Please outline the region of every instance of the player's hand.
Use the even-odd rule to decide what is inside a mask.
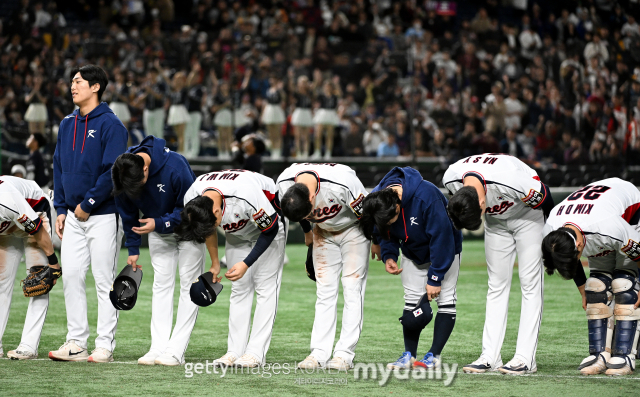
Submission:
[[[386,271],[391,274],[396,275],[400,274],[403,270],[402,268],[399,269],[397,264],[395,260],[391,259],[387,259],[386,263],[385,264]]]
[[[310,232],[305,233],[305,245],[308,246],[312,244],[313,242],[313,231],[308,231]]]
[[[61,214],[57,216],[57,217],[55,225],[55,229],[56,233],[60,239],[62,239],[65,225],[66,216],[65,214]]]
[[[230,269],[225,273],[225,277],[231,281],[236,281],[243,277],[247,270],[248,270],[248,266],[243,262],[238,262]]]
[[[371,247],[371,259],[376,259],[377,261],[381,261],[381,248],[379,244],[372,244]]]
[[[638,299],[634,306],[634,308],[638,308],[640,305],[640,293],[638,296]]]
[[[155,230],[155,220],[152,218],[146,218],[144,219],[140,219],[139,222],[144,225],[140,227],[132,227],[132,231],[140,235],[145,234],[147,234]]]
[[[586,292],[585,289],[585,285],[581,285],[583,286],[578,287],[580,293],[582,297],[582,304],[583,310],[587,311],[586,310],[587,306]],[[637,304],[636,302],[636,308],[637,306],[638,302]]]
[[[74,214],[79,222],[85,222],[89,217],[91,215],[83,210],[82,209],[80,204],[78,204],[74,212]]]
[[[127,260],[127,264],[132,266],[134,273],[137,269],[142,267],[142,265],[137,265],[137,260],[139,259],[139,255],[130,255]]]
[[[219,277],[220,271],[220,262],[214,262],[216,263],[212,263],[212,265],[209,270],[213,275],[213,281],[216,283],[220,282],[222,278],[223,277]]]
[[[435,286],[427,285],[426,288],[428,300],[430,302],[434,299],[435,299],[439,296],[441,291],[441,287],[439,286]]]

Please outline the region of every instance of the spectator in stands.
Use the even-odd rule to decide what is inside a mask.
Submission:
[[[363,137],[363,141],[364,151],[367,156],[371,156],[375,157],[378,153],[378,149],[380,145],[387,141],[388,134],[382,127],[380,123],[372,120],[370,120],[368,124],[368,129],[364,133]]]
[[[570,147],[565,150],[564,158],[565,164],[570,165],[581,165],[589,163],[588,154],[584,148],[581,140],[577,137],[573,137],[571,140]]]
[[[46,106],[47,102],[46,93],[43,92],[44,89],[43,84],[44,81],[42,76],[38,75],[32,77],[29,73],[25,81],[25,91],[28,91],[24,97],[24,102],[28,107],[23,119],[28,123],[30,133],[38,133],[43,134],[45,131],[45,125],[48,119],[48,114]]]
[[[27,172],[25,176],[26,179],[34,180],[41,188],[45,188],[49,182],[49,177],[47,167],[42,155],[39,149],[46,147],[46,139],[43,134],[36,133],[31,135],[27,141],[26,145],[30,153],[29,158],[26,164],[26,168]]]
[[[500,143],[501,153],[505,153],[515,157],[521,158],[524,157],[524,152],[521,146],[517,140],[517,132],[512,128],[506,129],[506,135],[504,139]]]
[[[169,97],[171,101],[167,120],[167,124],[173,127],[175,133],[176,133],[178,145],[178,153],[184,153],[184,145],[185,131],[187,124],[190,120],[188,111],[184,104],[186,103],[187,95],[186,76],[182,71],[175,73],[171,80]]]
[[[317,109],[313,119],[315,126],[314,132],[315,140],[315,149],[313,158],[318,159],[321,155],[322,139],[324,136],[325,148],[324,160],[330,159],[333,150],[334,136],[334,131],[340,121],[337,112],[338,102],[342,97],[342,91],[340,88],[340,81],[338,75],[333,81],[326,80],[322,84],[322,92],[317,98],[320,104],[319,110]]]
[[[395,134],[388,134],[386,142],[383,142],[379,144],[377,152],[377,157],[396,157],[400,155],[400,152],[397,144],[395,141]]]
[[[348,133],[344,140],[345,155],[354,157],[358,156],[362,156],[365,154],[363,146],[363,135],[359,124],[355,120],[351,120],[349,124],[349,128]]]

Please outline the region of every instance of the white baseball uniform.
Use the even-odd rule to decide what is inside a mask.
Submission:
[[[8,320],[15,278],[23,254],[26,259],[27,275],[32,266],[48,266],[48,259],[44,252],[38,245],[33,235],[43,228],[51,235],[50,220],[50,210],[52,206],[49,199],[35,182],[11,176],[1,176],[0,181],[0,347],[2,347],[2,339]],[[41,333],[46,317],[49,301],[49,294],[30,298],[20,345],[37,354]]]
[[[210,190],[214,190],[221,194],[223,201],[221,225],[226,235],[225,253],[229,268],[243,260],[250,267],[241,279],[232,282],[232,289],[230,297],[228,347],[227,352],[238,358],[245,354],[250,354],[260,362],[264,363],[271,339],[273,326],[276,315],[282,275],[286,237],[286,224],[274,206],[276,194],[276,188],[272,179],[257,173],[243,170],[227,170],[200,175],[184,196],[184,204]],[[277,233],[269,245],[256,258],[261,242],[261,237],[272,230],[277,226]],[[250,324],[254,293],[258,296],[252,329]]]
[[[544,224],[544,213],[540,210],[544,200],[551,197],[534,170],[515,157],[502,154],[483,154],[464,158],[451,165],[445,173],[443,179],[444,185],[452,195],[463,187],[463,179],[468,176],[476,177],[483,183],[486,194],[485,229],[485,250],[489,277],[482,354],[493,367],[501,362],[501,349],[506,331],[509,297],[515,259],[517,253],[522,296],[521,313],[515,357],[521,360],[531,369],[536,367],[535,357],[543,307],[544,274],[541,255],[542,231]]]
[[[611,178],[594,182],[575,192],[553,208],[543,232],[544,236],[557,229],[567,225],[574,226],[582,232],[585,242],[583,256],[588,257],[589,265],[591,271],[597,270],[612,274],[616,270],[625,270],[637,275],[640,258],[640,191],[632,184],[617,178]]]
[[[295,183],[297,176],[304,172],[314,175],[318,182],[315,204],[312,217],[307,220],[314,224],[313,259],[316,277],[317,295],[315,318],[311,338],[311,354],[322,366],[330,359],[336,331],[337,317],[337,304],[340,278],[343,285],[344,303],[341,333],[333,355],[351,363],[355,355],[355,349],[361,332],[363,321],[363,307],[369,261],[370,241],[366,239],[358,225],[362,204],[367,192],[353,170],[348,166],[337,164],[316,164],[302,163],[290,165],[279,177],[277,183],[280,198]]]

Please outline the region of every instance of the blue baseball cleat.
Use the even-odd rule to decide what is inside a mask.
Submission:
[[[410,369],[416,358],[412,357],[411,352],[407,351],[406,350],[396,362],[391,363],[387,364],[387,369]]]
[[[413,367],[416,368],[435,368],[439,361],[439,359],[432,354],[434,353],[428,352],[424,357],[423,359],[414,362]]]

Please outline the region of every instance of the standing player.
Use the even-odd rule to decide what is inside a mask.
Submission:
[[[323,367],[345,371],[353,367],[356,346],[360,336],[363,320],[363,306],[368,268],[369,242],[358,227],[362,204],[367,192],[353,170],[346,166],[338,164],[313,164],[306,163],[289,166],[278,178],[277,185],[281,200],[283,214],[291,221],[300,222],[305,235],[305,241],[308,246],[313,242],[313,260],[316,277],[317,295],[315,318],[311,338],[311,354],[297,366],[303,369],[313,369]],[[342,283],[344,298],[342,329],[333,354],[330,360],[336,329],[339,279]],[[310,222],[315,224],[312,231]]]
[[[544,220],[553,206],[553,201],[547,187],[541,182],[535,171],[516,158],[508,155],[492,154],[483,154],[462,159],[450,166],[443,176],[443,184],[452,195],[448,205],[449,214],[457,229],[477,230],[482,224],[482,215],[485,214],[485,247],[488,276],[488,285],[486,313],[483,335],[482,353],[479,359],[463,368],[465,373],[481,373],[498,369],[502,373],[518,375],[537,372],[535,357],[543,306],[543,274],[541,252],[539,248]],[[510,290],[516,253],[518,257],[518,268],[522,294],[521,315],[516,350],[513,359],[503,366],[500,353],[506,330]]]
[[[634,185],[617,178],[610,178],[592,183],[572,194],[553,209],[543,231],[542,252],[544,263],[548,274],[553,274],[556,269],[564,279],[573,279],[582,296],[582,305],[587,314],[589,334],[589,356],[583,360],[578,368],[583,375],[596,375],[604,372],[608,375],[630,375],[635,368],[635,361],[640,330],[639,325],[640,316],[637,275],[640,264],[640,193]],[[590,274],[587,280],[580,259],[581,255],[588,258]],[[612,347],[612,337],[615,342]],[[614,331],[614,317],[616,322]]]
[[[178,242],[173,232],[175,226],[179,223],[185,194],[195,180],[195,176],[186,159],[181,155],[165,148],[165,140],[148,136],[137,146],[133,146],[114,163],[112,174],[116,205],[122,220],[129,256],[127,262],[136,271],[140,252],[141,235],[149,233],[149,252],[154,273],[151,328],[151,346],[149,352],[137,361],[142,365],[160,365],[175,366],[184,364],[184,357],[197,316],[198,306],[191,302],[189,291],[192,283],[202,271],[204,266],[204,246],[190,242]],[[180,275],[180,296],[175,327],[172,331],[176,266]],[[139,220],[140,211],[145,215]]]
[[[456,289],[462,246],[462,234],[454,228],[446,212],[447,200],[435,185],[423,179],[418,171],[409,167],[396,167],[389,172],[363,201],[362,228],[366,236],[375,240],[370,252],[385,263],[387,272],[396,275],[402,273],[405,305],[402,317],[398,320],[403,324],[405,351],[396,362],[388,364],[388,369],[407,369],[413,366],[431,368],[436,366],[440,355],[455,325],[456,307]],[[421,331],[427,326],[433,315],[429,302],[434,299],[438,303],[438,312],[434,326],[434,333],[432,346],[422,360],[415,361]],[[402,270],[396,265],[402,249]]]
[[[117,269],[117,263],[122,237],[122,228],[112,195],[111,168],[116,158],[126,150],[128,132],[105,102],[99,103],[108,81],[105,71],[94,65],[86,65],[71,72],[71,92],[74,102],[79,108],[61,121],[54,158],[54,205],[58,213],[55,230],[62,241],[61,251],[62,262],[66,264],[63,279],[68,331],[65,343],[56,351],[51,351],[48,357],[54,360],[70,361],[110,362],[115,345],[115,336],[118,315],[109,298],[109,294]],[[90,265],[95,281],[98,299],[98,315],[96,347],[91,356],[87,353],[87,341],[90,333],[89,329],[85,288],[85,277]]]
[[[0,256],[3,262],[0,268],[0,334],[0,358],[3,354],[2,339],[8,320],[15,277],[22,257],[25,255],[27,270],[33,271],[47,265],[53,269],[61,270],[52,245],[50,223],[50,203],[48,198],[35,182],[11,176],[1,176],[0,181]],[[7,353],[8,358],[21,360],[37,358],[39,342],[49,303],[49,293],[38,296],[31,297],[27,311],[21,340],[18,348]]]
[[[228,170],[201,175],[183,197],[185,205],[181,215],[181,223],[175,230],[180,240],[191,241],[206,245],[212,261],[211,271],[215,282],[219,281],[220,266],[218,251],[217,227],[222,225],[226,239],[225,251],[227,264],[234,265],[224,274],[233,283],[230,297],[228,345],[227,353],[213,363],[217,366],[258,367],[264,365],[271,338],[276,315],[282,274],[286,233],[286,225],[277,210],[276,188],[272,179],[256,173],[242,170]],[[249,333],[254,293],[258,296],[250,337]]]

